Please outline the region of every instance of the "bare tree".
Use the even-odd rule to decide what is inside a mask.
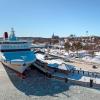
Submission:
[[[78,41],[79,42],[74,42],[72,45],[75,50],[77,53],[78,56],[78,51],[82,49],[83,48],[82,43]]]
[[[88,52],[92,57],[92,59],[95,55],[94,51],[92,50],[93,51],[88,51]]]
[[[69,55],[69,51],[71,46],[69,42],[65,42],[64,47],[65,49],[68,53]]]

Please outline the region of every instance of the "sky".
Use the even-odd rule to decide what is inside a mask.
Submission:
[[[4,31],[10,32],[11,27],[13,27],[17,36],[23,36],[42,37],[51,37],[53,33],[61,37],[66,37],[70,35],[70,34],[74,34],[77,36],[91,35],[95,35],[100,36],[100,0],[0,0],[0,36],[2,36]]]

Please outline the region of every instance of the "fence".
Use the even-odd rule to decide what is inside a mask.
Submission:
[[[100,78],[100,73],[96,72],[92,72],[81,70],[70,70],[70,73],[75,74],[82,74],[80,75],[91,77],[96,78]]]

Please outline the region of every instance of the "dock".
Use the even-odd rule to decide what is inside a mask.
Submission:
[[[99,100],[100,98],[100,91],[97,89],[89,88],[81,86],[74,85],[67,82],[67,79],[66,82],[61,81],[57,79],[51,78],[46,77],[38,71],[36,70],[29,70],[26,79],[22,79],[16,75],[16,73],[12,70],[2,65],[1,61],[0,63],[0,100],[56,100],[62,100],[66,99],[71,100],[75,100],[76,97],[76,100],[84,100],[81,98],[87,99],[88,97],[88,100]],[[56,72],[54,75],[57,76],[58,76]],[[59,74],[59,76],[63,76],[61,75]],[[93,95],[92,99],[91,98]]]
[[[48,64],[45,63],[39,60],[38,60],[34,63],[34,67],[35,67],[42,71],[47,77],[56,79],[61,80],[62,80],[67,83],[69,82],[70,83],[77,84],[75,85],[80,85],[88,87],[90,86],[90,87],[95,88],[100,88],[100,73],[88,72],[89,71],[79,70],[72,70],[68,71],[66,70],[62,71],[62,69],[52,67],[48,67]],[[92,87],[91,84],[91,82],[90,82],[92,79]]]

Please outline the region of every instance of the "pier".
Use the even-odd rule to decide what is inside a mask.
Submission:
[[[62,80],[66,82],[72,83],[78,85],[89,87],[91,83],[91,80],[93,80],[93,81],[92,85],[93,84],[92,88],[100,88],[100,73],[95,72],[97,73],[81,70],[72,70],[66,71],[68,70],[64,71],[61,71],[63,70],[52,67],[51,68],[47,66],[49,65],[45,63],[44,63],[39,60],[38,60],[33,64],[34,66],[35,67],[42,71],[46,76],[50,78],[54,78],[60,80]]]
[[[36,100],[34,99],[41,100],[39,99],[44,100],[46,99],[51,100],[56,100],[54,99],[61,100],[66,99],[73,100],[71,99],[76,98],[78,100],[83,100],[80,98],[84,98],[84,99],[88,98],[88,100],[90,100],[92,99],[88,96],[91,95],[92,95],[94,100],[95,100],[99,100],[100,96],[100,91],[97,89],[92,89],[88,87],[89,88],[82,86],[83,87],[75,85],[75,80],[73,84],[70,83],[73,83],[67,80],[68,79],[61,80],[64,74],[58,74],[57,72],[52,75],[56,76],[58,76],[54,78],[46,77],[38,71],[34,69],[32,70],[28,70],[27,74],[27,78],[26,79],[22,79],[16,75],[16,73],[12,70],[8,68],[3,66],[0,61],[0,100]],[[96,99],[95,99],[95,95],[96,95]],[[61,79],[59,79],[60,77]],[[85,98],[84,96],[85,94]]]

